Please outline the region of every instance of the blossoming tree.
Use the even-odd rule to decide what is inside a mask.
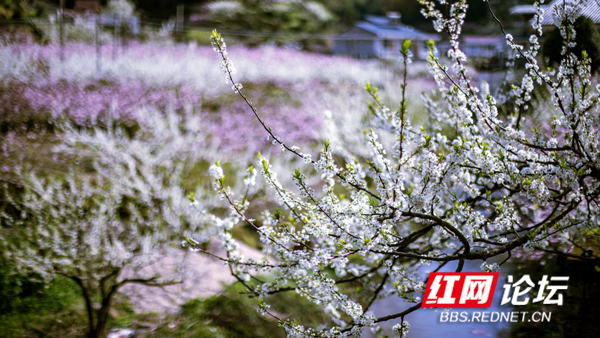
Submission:
[[[305,327],[291,320],[278,319],[290,337],[339,337],[360,336],[363,327],[377,328],[380,322],[395,320],[394,332],[402,338],[410,328],[405,316],[421,307],[419,296],[427,283],[416,272],[425,264],[435,271],[454,261],[459,273],[467,260],[481,261],[482,270],[492,271],[498,268],[498,263],[486,263],[487,259],[507,260],[515,250],[538,250],[567,254],[586,229],[598,227],[600,183],[599,104],[600,87],[592,82],[589,56],[574,54],[576,32],[573,27],[583,1],[565,0],[550,13],[561,30],[564,42],[561,65],[556,69],[543,70],[538,64],[543,11],[538,3],[528,48],[520,45],[499,24],[513,53],[512,64],[517,57],[525,62],[523,78],[504,95],[494,95],[486,85],[475,87],[466,68],[467,56],[460,50],[459,37],[467,9],[466,1],[421,1],[424,16],[432,18],[436,31],[447,33],[451,44],[447,61],[439,59],[432,44],[429,59],[430,71],[438,85],[436,93],[424,97],[429,117],[425,125],[416,128],[409,120],[404,94],[396,109],[386,106],[379,97],[378,90],[367,83],[366,90],[373,96],[369,108],[376,128],[364,130],[364,139],[371,155],[367,158],[352,156],[353,150],[327,141],[317,158],[291,145],[263,120],[260,112],[243,93],[242,85],[234,81],[234,69],[221,36],[213,31],[213,47],[222,57],[221,67],[227,79],[261,125],[264,132],[284,153],[304,159],[322,178],[321,185],[310,185],[301,169],[292,173],[296,189],[282,186],[268,159],[259,154],[257,169],[249,168],[246,183],[251,185],[258,170],[279,200],[280,208],[275,211],[265,211],[259,221],[246,215],[251,203],[245,198],[236,199],[218,163],[210,169],[216,190],[231,206],[228,217],[212,216],[228,254],[221,258],[228,262],[234,275],[257,299],[260,312],[277,318],[277,314],[269,312],[268,294],[294,291],[322,306],[331,316],[333,326],[322,330]],[[230,232],[238,224],[252,225],[260,236],[265,257],[263,261],[243,259]],[[375,299],[395,294],[415,304],[404,311],[376,318],[370,310]],[[550,93],[549,102],[534,106],[531,101],[536,86]],[[400,49],[405,70],[410,64],[409,40]],[[502,103],[510,102],[515,109],[509,114],[498,113]],[[202,252],[198,241],[190,239],[187,244]],[[361,291],[346,286],[360,282]],[[410,85],[404,76],[401,93]],[[526,119],[536,113],[537,120]]]
[[[69,159],[76,165],[62,177],[44,177],[23,168],[16,171],[18,185],[3,184],[1,189],[0,220],[2,227],[0,234],[0,252],[13,267],[16,273],[26,273],[48,281],[58,274],[74,280],[81,289],[88,319],[88,337],[105,337],[111,302],[120,288],[129,283],[160,286],[178,281],[179,271],[149,277],[136,272],[157,262],[174,249],[178,249],[182,236],[199,236],[207,239],[211,236],[205,229],[202,215],[190,212],[188,199],[182,187],[184,160],[198,161],[211,149],[199,149],[204,140],[198,136],[202,126],[190,111],[184,119],[174,111],[163,113],[148,108],[139,122],[140,131],[130,136],[125,127],[110,119],[102,126],[85,129],[66,122],[57,122],[64,143],[56,149],[61,158]],[[198,189],[195,195],[206,200],[203,190]]]

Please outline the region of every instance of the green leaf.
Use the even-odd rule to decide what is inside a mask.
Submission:
[[[432,40],[428,40],[427,42],[427,46],[431,49],[429,50],[433,50],[435,47],[435,42]]]
[[[274,219],[279,220],[281,216],[281,213],[280,208],[277,208],[275,211],[274,215],[273,216]]]
[[[408,52],[412,42],[411,41],[410,39],[405,39],[403,43],[400,52],[404,55],[406,55]]]

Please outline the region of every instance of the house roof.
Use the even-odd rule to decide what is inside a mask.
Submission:
[[[432,40],[437,41],[441,39],[438,35],[426,33],[409,26],[392,22],[386,17],[366,16],[366,21],[358,22],[352,30],[341,34],[337,37],[338,39],[369,38],[367,37],[394,40],[404,40],[409,39],[419,41]]]
[[[579,5],[580,7],[580,14],[589,18],[595,22],[596,24],[600,23],[600,0],[582,0]],[[550,4],[541,6],[545,13],[542,22],[543,25],[555,25],[553,16],[554,7],[562,4],[564,0],[553,0]],[[515,6],[511,8],[511,14],[537,14],[535,7],[532,5],[521,5],[519,6]]]
[[[378,16],[370,15],[366,15],[365,18],[366,21],[376,25],[383,26],[389,25],[390,23],[390,19],[387,17]]]
[[[510,11],[511,14],[535,14],[536,12],[535,7],[532,5],[518,5],[511,8]]]

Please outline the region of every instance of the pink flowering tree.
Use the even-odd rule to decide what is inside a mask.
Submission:
[[[445,60],[439,59],[432,43],[429,59],[430,72],[439,86],[434,94],[424,98],[428,113],[428,122],[419,127],[410,123],[404,91],[410,85],[404,76],[401,99],[396,108],[386,106],[379,97],[378,90],[367,83],[366,89],[371,96],[372,129],[364,130],[364,143],[368,156],[352,156],[359,151],[346,148],[344,143],[326,142],[317,156],[285,142],[287,137],[278,133],[244,94],[242,85],[236,82],[232,62],[227,54],[225,42],[217,32],[212,35],[214,50],[222,56],[221,67],[233,89],[263,127],[255,133],[265,133],[288,156],[302,159],[311,167],[286,174],[292,177],[296,187],[283,186],[269,159],[259,154],[256,165],[247,172],[251,176],[258,170],[280,204],[277,210],[264,211],[259,220],[248,216],[252,202],[228,187],[228,181],[218,163],[210,168],[216,191],[230,206],[230,214],[224,217],[211,216],[228,255],[223,258],[230,266],[233,274],[257,300],[259,311],[277,319],[290,337],[358,337],[366,326],[377,332],[379,323],[395,320],[394,333],[401,338],[409,331],[407,316],[421,307],[420,297],[428,280],[419,277],[418,269],[431,263],[430,271],[436,271],[446,264],[454,263],[459,273],[467,260],[480,261],[482,271],[495,271],[499,264],[485,261],[494,259],[502,265],[516,251],[538,251],[568,254],[584,233],[598,227],[600,183],[599,102],[600,89],[590,74],[590,60],[586,53],[574,55],[575,35],[573,24],[579,15],[579,1],[566,0],[545,14],[538,3],[528,47],[518,44],[498,23],[515,58],[525,62],[525,72],[506,94],[494,95],[485,84],[475,88],[466,65],[467,58],[460,48],[459,39],[467,8],[466,1],[421,1],[424,16],[432,19],[436,30],[448,34],[451,47]],[[320,305],[331,315],[332,327],[317,330],[288,319],[279,318],[269,310],[269,295],[278,292],[295,292]],[[557,69],[543,70],[538,63],[542,15],[552,15],[565,41],[560,65]],[[244,259],[231,235],[232,228],[242,224],[254,227],[262,240],[264,260]],[[375,317],[369,309],[377,298],[397,295],[415,304],[402,312]],[[537,87],[549,92],[549,101],[534,105],[531,96]],[[401,50],[403,67],[411,67],[410,41],[406,41]],[[318,185],[307,182],[312,170],[322,177]],[[499,112],[503,102],[510,102],[515,109],[507,114]],[[199,241],[190,239],[187,244],[195,250],[202,251]],[[347,286],[361,283],[360,291]],[[254,178],[244,181],[251,188]]]

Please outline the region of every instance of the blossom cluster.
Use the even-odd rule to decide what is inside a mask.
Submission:
[[[471,80],[465,54],[460,49],[461,28],[468,6],[464,0],[449,3],[423,0],[424,15],[433,18],[435,29],[449,33],[451,44],[447,62],[441,60],[432,52],[429,59],[430,72],[437,84],[435,95],[424,96],[429,120],[421,126],[413,125],[407,112],[405,92],[401,91],[399,109],[389,108],[380,98],[377,89],[368,83],[366,89],[371,97],[369,127],[363,132],[363,149],[335,140],[326,141],[317,159],[298,147],[289,146],[276,129],[267,127],[269,122],[242,92],[227,65],[223,69],[236,92],[247,105],[247,112],[261,123],[256,132],[265,134],[289,156],[303,159],[311,166],[291,172],[295,187],[284,186],[267,158],[259,156],[256,166],[280,204],[275,212],[264,212],[258,221],[246,215],[251,201],[245,198],[236,201],[226,179],[216,178],[215,188],[231,205],[229,216],[215,217],[221,225],[228,262],[233,273],[263,305],[263,312],[275,317],[264,305],[271,293],[294,291],[323,306],[335,324],[330,328],[315,331],[291,320],[279,319],[290,337],[359,337],[364,326],[377,330],[378,322],[400,320],[393,333],[403,338],[410,327],[404,318],[421,307],[419,296],[426,281],[417,273],[424,265],[435,264],[435,270],[454,262],[457,272],[462,271],[466,260],[480,260],[485,271],[497,270],[498,265],[484,261],[523,250],[568,253],[589,229],[598,227],[600,194],[599,87],[591,79],[588,57],[573,54],[573,35],[567,31],[562,63],[558,71],[545,71],[537,62],[540,29],[536,28],[527,50],[506,33],[507,44],[513,48],[513,59],[523,58],[526,64],[522,80],[497,97],[486,86],[476,87]],[[262,239],[264,261],[243,260],[231,239],[230,230],[240,223],[254,227]],[[370,310],[374,300],[394,294],[416,304],[404,311],[376,318]],[[534,105],[530,98],[537,87],[549,91],[552,104]],[[553,15],[566,18],[561,23],[572,22],[575,14],[558,6]],[[511,102],[516,109],[508,114],[501,113],[501,102]],[[306,178],[313,172],[320,176],[321,182],[311,184]],[[360,283],[362,292],[354,293],[349,283]],[[216,43],[217,52],[225,56],[225,44]],[[266,273],[273,277],[265,281],[258,275]],[[448,5],[448,12],[442,12],[439,5]],[[527,120],[532,115],[539,117],[541,121]],[[538,10],[536,23],[544,13]],[[215,32],[213,38],[223,41]]]

